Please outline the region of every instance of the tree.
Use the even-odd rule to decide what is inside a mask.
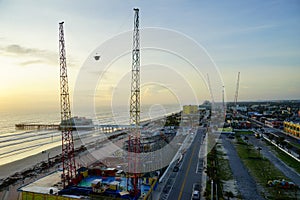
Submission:
[[[232,192],[231,191],[227,191],[226,190],[225,195],[227,198],[227,200],[231,200],[229,199],[234,197],[234,196]]]
[[[300,158],[300,149],[298,148],[297,147],[296,153],[298,154],[298,158]]]
[[[248,143],[249,139],[247,136],[244,136],[244,140]]]
[[[284,142],[285,138],[281,136],[278,138],[278,141],[281,147],[282,145],[282,148],[285,144],[284,145],[285,140]],[[277,143],[277,142],[276,141],[276,143]]]
[[[260,152],[262,149],[263,148],[259,147],[257,149],[259,153],[259,157],[260,156]]]
[[[287,143],[286,147],[289,153],[290,153],[290,148],[291,150],[292,146],[291,144],[287,142]]]

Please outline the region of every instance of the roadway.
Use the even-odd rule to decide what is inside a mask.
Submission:
[[[290,143],[294,144],[298,144],[300,143],[300,139],[295,137],[290,134],[286,133],[285,132],[281,130],[276,128],[270,127],[261,122],[254,119],[248,118],[251,122],[255,123],[262,126],[263,128],[263,133],[262,131],[258,129],[257,132],[263,134],[268,132],[273,134],[279,137],[283,137],[284,139]],[[293,145],[289,150],[293,155],[297,157],[298,153],[297,152],[298,148]],[[244,116],[243,114],[242,116]]]
[[[236,181],[238,190],[241,194],[242,198],[248,200],[263,200],[263,199],[260,194],[262,190],[261,186],[257,185],[254,179],[251,175],[246,167],[243,163],[238,154],[235,147],[231,140],[231,139],[226,138],[228,137],[224,135],[221,135],[222,143],[224,147],[226,150],[231,170],[233,174],[234,180]]]
[[[245,117],[250,121],[257,124],[257,125],[261,125],[259,126],[264,127],[264,130],[271,132],[277,135],[277,136],[281,136],[288,140],[289,141],[293,142],[294,143],[300,143],[300,142],[299,138],[296,137],[291,134],[284,132],[283,130],[272,127],[269,126],[264,123],[261,122],[255,119],[253,119],[247,116],[240,114],[239,114],[240,116]]]
[[[201,145],[202,143],[203,137],[202,137],[205,132],[206,129],[200,128],[194,136],[194,139],[190,147],[186,152],[179,171],[177,172],[173,172],[171,173],[176,174],[175,182],[169,192],[168,200],[173,200],[177,199],[180,200],[184,200],[191,199],[192,193],[193,184],[198,182],[201,186],[201,181],[203,165],[203,158],[199,158],[200,143]]]
[[[251,134],[248,138],[249,143],[253,144],[256,148],[261,148],[261,154],[266,158],[272,163],[273,163],[276,168],[280,170],[283,174],[293,181],[295,184],[300,185],[300,174],[299,174],[294,170],[291,168],[280,159],[278,158],[274,152],[270,147],[271,146],[266,145],[265,141],[256,138],[252,135]]]

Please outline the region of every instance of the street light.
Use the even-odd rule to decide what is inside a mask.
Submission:
[[[43,149],[42,154],[43,154],[47,153],[47,157],[48,169],[50,165],[49,161],[50,161],[49,157],[50,159],[50,151],[46,152],[48,151],[44,150]]]

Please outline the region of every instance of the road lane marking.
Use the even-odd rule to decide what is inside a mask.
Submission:
[[[201,162],[200,164],[203,164],[203,161],[204,160],[199,158],[201,158],[201,154],[203,150],[203,147],[205,146],[202,146],[203,142],[203,138],[200,143],[199,152],[198,153],[197,166],[195,172],[197,174],[201,173],[198,171],[202,171],[202,167],[200,170],[199,167],[199,162],[201,161],[202,163]],[[202,138],[202,135],[201,136]]]
[[[180,200],[182,195],[183,190],[185,185],[186,179],[191,166],[192,159],[197,145],[195,144],[193,148],[192,154],[190,158],[187,170],[185,174],[184,181],[181,187],[180,192],[178,198],[178,200]]]

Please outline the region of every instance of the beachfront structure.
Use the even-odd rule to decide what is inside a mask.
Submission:
[[[24,186],[19,189],[23,200],[60,200],[87,199],[93,200],[94,199],[128,199],[133,200],[138,199],[142,199],[146,200],[151,198],[152,191],[156,189],[157,183],[157,177],[141,177],[140,180],[141,190],[139,196],[132,195],[129,191],[133,190],[133,185],[131,179],[127,178],[122,170],[111,168],[96,167],[87,169],[83,167],[77,170],[76,183],[67,187],[64,190],[61,180],[62,171],[56,171],[34,182]]]
[[[284,121],[283,126],[284,124],[284,131],[287,133],[289,133],[299,138],[300,138],[300,125],[299,123]]]

